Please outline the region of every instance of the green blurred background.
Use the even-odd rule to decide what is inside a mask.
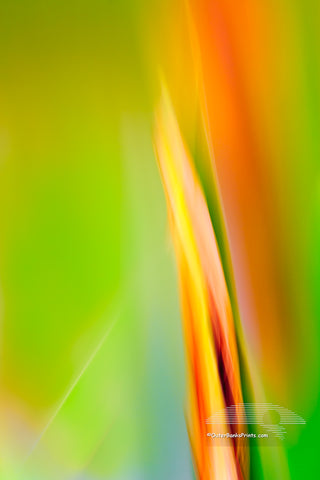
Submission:
[[[0,359],[0,477],[7,480],[81,479],[190,478],[192,470],[183,413],[183,356],[174,258],[167,231],[165,202],[151,142],[152,96],[141,31],[150,6],[144,1],[96,1],[90,2],[4,1],[0,5],[0,231]]]

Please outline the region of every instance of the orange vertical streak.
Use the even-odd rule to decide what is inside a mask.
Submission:
[[[204,196],[189,154],[184,144],[173,111],[165,94],[157,115],[155,134],[155,147],[166,193],[171,226],[179,268],[183,319],[186,345],[189,397],[188,427],[196,468],[200,479],[241,479],[247,476],[247,459],[239,445],[227,438],[225,444],[216,448],[207,443],[205,420],[216,411],[228,405],[242,403],[242,397],[236,339],[230,302],[216,240]],[[227,419],[221,433],[227,433],[230,429]]]

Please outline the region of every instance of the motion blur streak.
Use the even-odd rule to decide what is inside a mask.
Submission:
[[[0,479],[8,480],[192,480],[198,477],[202,480],[295,480],[319,478],[320,393],[320,1],[312,0],[0,0]],[[306,420],[305,424],[287,426],[287,435],[266,448],[266,440],[225,440],[223,447],[207,436],[207,417],[222,416],[222,431],[235,432],[235,421],[244,417],[242,404],[250,404],[250,416],[258,404],[279,405]],[[222,412],[229,406],[234,415],[230,426]]]
[[[233,447],[231,439],[223,448],[213,448],[208,446],[205,429],[205,419],[213,412],[231,404],[239,404],[242,400],[238,357],[233,318],[229,297],[217,245],[206,202],[190,156],[181,137],[168,96],[164,94],[158,112],[156,125],[155,144],[166,193],[171,227],[174,239],[180,278],[188,374],[189,398],[190,402],[188,418],[189,433],[198,472],[201,479],[217,479],[221,478],[238,479],[247,478],[247,450]],[[225,427],[226,432],[228,423],[226,418]]]

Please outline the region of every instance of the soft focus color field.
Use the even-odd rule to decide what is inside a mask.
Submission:
[[[26,1],[0,0],[0,478],[4,480],[283,480],[316,479],[318,470],[320,335],[320,3],[315,0],[244,0],[158,0]],[[239,447],[237,442],[213,449],[207,442],[204,420],[231,402],[269,402],[290,409],[307,421],[271,446]]]

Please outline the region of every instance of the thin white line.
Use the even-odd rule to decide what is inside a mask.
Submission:
[[[78,375],[69,388],[56,410],[52,416],[36,441],[32,447],[31,450],[25,459],[26,462],[30,457],[45,434],[51,425],[61,409],[68,398],[79,381],[82,376],[85,372],[101,348],[103,344],[111,332],[114,326],[118,320],[120,316],[116,316],[107,329],[105,333],[100,341],[90,356]]]

